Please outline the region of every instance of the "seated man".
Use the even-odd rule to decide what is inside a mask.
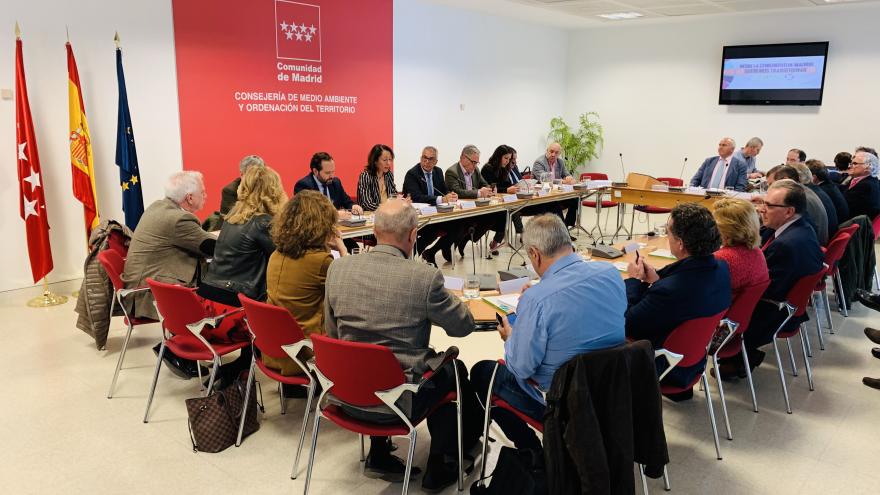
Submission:
[[[456,193],[448,193],[442,171],[436,168],[438,153],[434,146],[426,146],[422,151],[420,162],[406,172],[402,191],[415,203],[424,203],[432,205],[457,201],[458,197]],[[462,222],[448,221],[438,224],[429,224],[420,230],[416,249],[428,263],[436,266],[435,258],[437,250],[441,251],[446,261],[452,261],[451,247],[455,240],[461,236]],[[426,249],[439,235],[441,231],[447,233],[433,247]]]
[[[478,167],[480,156],[480,151],[475,145],[467,145],[462,150],[459,161],[448,168],[445,173],[445,181],[448,191],[456,193],[458,198],[465,199],[487,198],[492,195],[492,190],[482,176]],[[470,241],[478,241],[488,230],[493,230],[495,234],[489,246],[491,254],[498,255],[497,249],[503,241],[507,217],[505,212],[498,212],[471,218],[465,223],[456,244],[459,253],[463,258],[465,245]]]
[[[524,228],[523,242],[532,265],[541,277],[541,283],[524,292],[517,306],[517,318],[512,326],[505,317],[498,329],[505,346],[505,365],[499,366],[494,385],[494,393],[525,414],[540,421],[546,405],[541,393],[527,381],[533,379],[541,390],[548,391],[557,369],[574,357],[589,351],[613,347],[624,343],[624,312],[626,304],[625,291],[620,275],[612,265],[603,262],[585,263],[573,250],[566,227],[557,215],[545,214],[533,218]],[[541,444],[536,435],[524,422],[511,413],[499,408],[493,408],[492,417],[517,448],[540,448]],[[495,361],[482,361],[473,366],[471,376],[480,398],[486,397]]]
[[[318,152],[313,155],[310,161],[310,173],[298,181],[294,187],[294,194],[304,190],[315,190],[328,197],[338,211],[340,220],[350,218],[352,214],[357,215],[363,215],[362,207],[354,203],[346,192],[341,182],[335,175],[335,163],[331,155],[325,152]],[[346,249],[350,251],[358,246],[353,239],[343,239]]]
[[[122,276],[126,288],[145,287],[147,277],[160,282],[190,286],[198,285],[202,264],[206,258],[212,257],[217,239],[202,229],[194,213],[202,208],[207,197],[201,172],[181,171],[171,175],[165,187],[165,198],[154,202],[145,211],[132,236]],[[125,300],[130,315],[137,318],[159,319],[151,291],[134,293]],[[198,376],[196,365],[193,361],[177,358],[167,348],[164,354],[166,363],[175,374],[183,378]]]
[[[818,198],[825,216],[826,230],[827,241],[832,239],[837,232],[840,221],[837,215],[837,211],[831,198],[820,187],[813,183],[813,176],[808,166],[804,164],[798,163],[791,166],[798,172],[798,182],[805,187],[805,193],[808,198],[808,205],[810,202],[810,196],[814,195]],[[827,242],[821,244],[827,246]],[[823,242],[820,235],[820,242]]]
[[[785,164],[790,166],[799,163],[805,163],[807,156],[805,152],[801,149],[793,148],[787,152]]]
[[[880,213],[880,181],[871,174],[871,169],[878,167],[878,157],[864,151],[858,151],[853,157],[850,167],[850,174],[851,180],[844,190],[844,196],[849,208],[850,218],[860,215],[865,215],[872,219]]]
[[[688,320],[715,315],[727,309],[731,303],[731,287],[729,271],[726,262],[715,258],[713,253],[720,247],[720,235],[711,212],[703,206],[695,203],[682,203],[673,208],[667,223],[669,249],[678,261],[656,271],[641,255],[636,262],[630,262],[628,268],[629,279],[625,281],[629,306],[626,312],[626,336],[634,340],[645,339],[650,340],[655,350],[662,348],[666,339],[679,325]],[[685,387],[705,369],[705,358],[692,367],[676,367],[664,378],[664,382],[677,387]],[[692,389],[673,398],[677,400],[692,398]]]
[[[724,189],[731,186],[735,191],[745,191],[748,183],[746,170],[748,165],[734,154],[735,142],[731,137],[724,137],[718,143],[718,155],[707,158],[702,164],[691,180],[690,185],[695,187],[697,186],[709,189]]]
[[[756,157],[761,151],[763,146],[763,142],[759,137],[754,137],[747,141],[746,145],[735,152],[734,157],[741,159],[746,165],[747,179],[754,179],[763,177],[764,173],[757,169],[756,164]]]
[[[806,163],[812,175],[812,182],[822,190],[828,196],[832,203],[838,220],[840,224],[851,218],[848,205],[838,185],[832,181],[828,169],[822,161],[818,160],[808,160]]]
[[[815,232],[803,217],[806,207],[805,188],[792,180],[785,179],[776,181],[771,185],[763,202],[758,205],[758,212],[762,221],[762,246],[770,276],[770,283],[762,298],[780,302],[785,300],[789,291],[801,277],[818,272],[823,266],[823,255]],[[763,360],[765,354],[757,348],[771,342],[775,331],[787,314],[776,306],[762,300],[757,305],[744,338],[750,366],[756,368]],[[741,358],[730,359],[734,368],[723,366],[721,372],[723,377],[734,375],[746,377]],[[792,321],[788,325],[796,325],[801,322]]]
[[[241,182],[241,178],[250,166],[257,166],[261,167],[265,166],[264,160],[259,155],[248,155],[241,159],[239,163],[240,175],[222,189],[221,196],[220,215],[225,216],[237,201],[237,191]]]
[[[417,214],[407,201],[391,199],[376,209],[374,229],[378,246],[364,254],[337,259],[329,267],[326,280],[325,323],[328,336],[344,340],[382,345],[391,349],[399,360],[409,380],[415,382],[440,359],[429,343],[432,324],[443,328],[450,336],[463,337],[475,330],[473,318],[466,305],[444,288],[443,273],[436,268],[407,259],[415,244],[417,232]],[[432,413],[427,420],[431,438],[430,452],[422,486],[430,490],[441,490],[457,481],[456,406],[447,403]],[[431,386],[426,386],[416,395],[405,394],[397,405],[411,418],[422,417],[431,406],[455,387],[454,370],[448,365],[439,369],[431,380]],[[481,409],[461,361],[454,361],[460,370],[463,425],[463,448],[466,452],[475,446],[481,433]],[[373,437],[365,469],[370,476],[399,481],[403,478],[404,464],[390,453],[390,446],[385,437]],[[367,410],[345,406],[345,411],[354,416],[375,421],[384,421],[391,413],[384,408]]]
[[[828,230],[828,217],[821,199],[812,191],[803,187],[806,201],[805,210],[803,215],[808,224],[813,228],[821,245],[826,245],[829,239]],[[772,185],[776,181],[786,179],[792,180],[796,182],[800,182],[801,175],[793,166],[785,165],[772,168],[767,174],[767,181],[768,185]]]
[[[532,166],[532,173],[534,178],[540,180],[542,173],[550,173],[551,180],[561,180],[565,184],[572,184],[576,181],[566,167],[565,160],[561,157],[562,149],[560,144],[556,142],[552,142],[547,148],[544,154],[536,158]],[[566,212],[564,219],[566,226],[570,228],[576,225],[578,208],[580,201],[577,197],[569,200],[565,200],[558,203],[560,217],[564,208]]]

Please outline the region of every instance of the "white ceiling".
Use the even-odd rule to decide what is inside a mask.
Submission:
[[[655,22],[667,19],[679,19],[685,16],[716,15],[725,15],[772,10],[801,9],[832,9],[843,4],[876,3],[880,0],[432,0],[437,3],[478,10],[498,15],[530,19],[534,21],[572,28],[602,25],[630,25],[641,22]],[[601,14],[610,14],[624,12],[639,12],[643,17],[627,20],[608,20],[597,16]]]

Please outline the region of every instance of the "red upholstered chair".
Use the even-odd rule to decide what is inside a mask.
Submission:
[[[295,385],[307,387],[307,398],[297,450],[291,474],[291,480],[296,478],[298,465],[304,440],[315,387],[315,383],[311,375],[307,371],[307,367],[298,356],[302,348],[311,348],[311,343],[305,336],[302,329],[293,316],[284,308],[256,301],[239,293],[239,299],[245,312],[246,321],[253,338],[253,346],[260,351],[261,356],[268,356],[278,359],[287,358],[288,354],[282,346],[288,346],[295,362],[304,370],[304,375],[284,376],[277,371],[266,366],[262,358],[253,353],[249,371],[249,377],[245,392],[244,404],[248,403],[254,380],[254,366],[258,367],[266,376],[279,383],[279,393],[281,384]],[[244,423],[244,415],[242,415],[236,445],[241,445]],[[285,397],[280,393],[282,414],[285,413]]]
[[[148,291],[149,287],[126,289],[121,278],[124,268],[124,260],[116,249],[106,249],[98,253],[98,260],[110,279],[114,292],[109,313],[112,317],[115,305],[118,304],[124,313],[124,321],[127,327],[127,331],[107,396],[108,400],[112,397],[134,326],[157,323],[157,320],[146,318],[133,318],[128,315],[127,308],[123,302],[124,298],[132,293]]]
[[[119,253],[123,259],[127,257],[128,246],[125,243],[125,237],[123,233],[118,230],[111,230],[108,239],[108,247],[113,250]]]
[[[586,200],[582,201],[582,206],[595,209],[597,218],[595,227],[590,232],[591,235],[593,230],[598,230],[600,238],[603,237],[602,229],[600,223],[600,218],[601,210],[605,209],[618,207],[619,203],[610,200],[610,196],[602,194],[599,200]],[[583,173],[579,176],[581,181],[588,180],[608,180],[607,174],[601,173]],[[618,228],[620,223],[620,218],[618,214],[617,224]],[[610,213],[606,213],[606,225],[607,223],[607,218]]]
[[[419,383],[408,383],[399,362],[390,349],[383,346],[339,340],[319,335],[311,335],[315,358],[309,365],[322,387],[322,392],[318,399],[314,422],[312,441],[306,477],[304,494],[308,493],[319,431],[320,419],[325,418],[342,428],[362,435],[381,436],[408,436],[410,441],[406,462],[402,493],[407,494],[417,433],[416,427],[435,409],[448,403],[455,403],[457,408],[458,466],[462,467],[462,426],[459,377],[457,368],[452,361],[459,355],[453,347],[447,352],[443,365],[451,364],[455,370],[456,392],[451,391],[433,406],[426,416],[410,420],[394,403],[406,392],[416,394],[422,386],[430,380],[432,373],[425,373]],[[336,401],[356,407],[369,407],[386,406],[399,418],[399,422],[378,424],[355,418],[345,413],[343,407],[324,401],[331,395]],[[463,491],[463,475],[459,468],[458,489]],[[285,347],[290,356],[292,350]]]
[[[240,342],[228,343],[210,342],[201,333],[206,326],[217,327],[224,318],[241,313],[241,309],[216,316],[209,313],[202,299],[195,294],[194,289],[178,285],[167,284],[148,278],[147,283],[154,297],[156,306],[164,332],[155,370],[143,421],[147,423],[150,408],[157,383],[162,360],[166,347],[181,358],[198,361],[209,361],[213,363],[208,386],[205,392],[206,396],[211,391],[220,365],[220,357],[249,346],[250,342]],[[199,380],[201,387],[201,376]]]
[[[787,323],[793,318],[802,316],[806,312],[810,297],[819,280],[827,273],[828,266],[824,266],[821,270],[813,274],[802,277],[787,293],[785,301],[780,302],[764,299],[763,301],[776,305],[780,311],[786,311],[787,315],[774,333],[773,338],[774,350],[787,413],[792,414],[781,358],[778,347],[777,339],[785,339],[787,344],[792,367],[792,376],[798,376],[790,339],[796,335],[800,335],[805,366],[810,390],[814,390],[811,367],[809,361],[806,340],[803,331],[803,323],[793,329],[782,331]]]
[[[646,215],[659,214],[667,214],[671,212],[671,209],[662,207],[647,205],[637,205],[633,207],[634,211],[631,220],[631,224],[630,231],[631,233],[634,225],[635,211],[639,211],[645,213]],[[658,177],[657,180],[668,183],[669,186],[680,187],[684,185],[683,179],[671,177]],[[650,221],[648,221],[648,226],[650,229]]]
[[[830,312],[830,305],[826,289],[827,288],[826,277],[831,276],[835,292],[839,301],[843,301],[843,294],[839,271],[837,265],[853,235],[859,228],[859,224],[854,224],[839,230],[829,242],[824,255],[824,262],[828,267],[827,271],[820,279],[816,287],[814,295],[818,295],[825,313],[827,326],[828,326],[830,333],[834,334],[833,324]],[[820,348],[824,351],[824,340],[822,334],[821,327],[817,317],[816,324],[820,342]]]
[[[718,360],[732,358],[741,353],[749,384],[754,413],[758,411],[755,389],[747,354],[746,354],[743,336],[748,328],[752,315],[757,304],[770,284],[770,280],[761,283],[745,287],[733,298],[731,305],[725,316],[725,320],[729,321],[734,325],[719,327],[719,331],[728,328],[729,333],[725,336],[718,332],[709,349],[708,354],[712,357],[723,410],[729,436],[732,437],[729,425],[729,421],[722,381],[718,377],[719,369]]]
[[[663,349],[672,353],[683,356],[676,366],[687,367],[695,365],[706,359],[709,345],[722,317],[728,311],[726,309],[716,315],[689,320],[682,323],[669,334],[664,343]],[[702,381],[717,457],[717,459],[722,460],[714,411],[705,371],[696,377],[685,387],[678,387],[660,382],[661,393],[665,395],[681,393],[693,388],[698,381]],[[670,363],[670,369],[674,365]]]

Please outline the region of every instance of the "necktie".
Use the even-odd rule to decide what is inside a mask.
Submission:
[[[473,189],[472,176],[473,175],[465,173],[465,176],[466,190],[471,190]]]
[[[775,234],[771,235],[761,248],[762,251],[765,251],[770,244],[776,239]]]
[[[719,158],[719,160],[709,186],[711,188],[718,188],[719,185],[724,174],[724,170],[726,163],[725,159]]]
[[[426,175],[427,188],[428,196],[433,197],[434,195],[433,185],[432,180],[432,172],[427,172]]]
[[[328,184],[324,183],[321,183],[322,193],[329,199],[330,199],[329,190]]]

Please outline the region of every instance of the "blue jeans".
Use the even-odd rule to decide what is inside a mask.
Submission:
[[[494,395],[498,396],[520,412],[538,421],[543,421],[545,405],[532,397],[520,386],[515,376],[504,365],[499,365],[493,388]],[[509,411],[497,407],[492,409],[490,419],[495,421],[507,437],[514,443],[517,448],[527,448],[540,449],[542,445],[535,432],[525,422]],[[471,381],[481,401],[486,401],[489,384],[496,361],[481,361],[474,365],[471,371]]]

